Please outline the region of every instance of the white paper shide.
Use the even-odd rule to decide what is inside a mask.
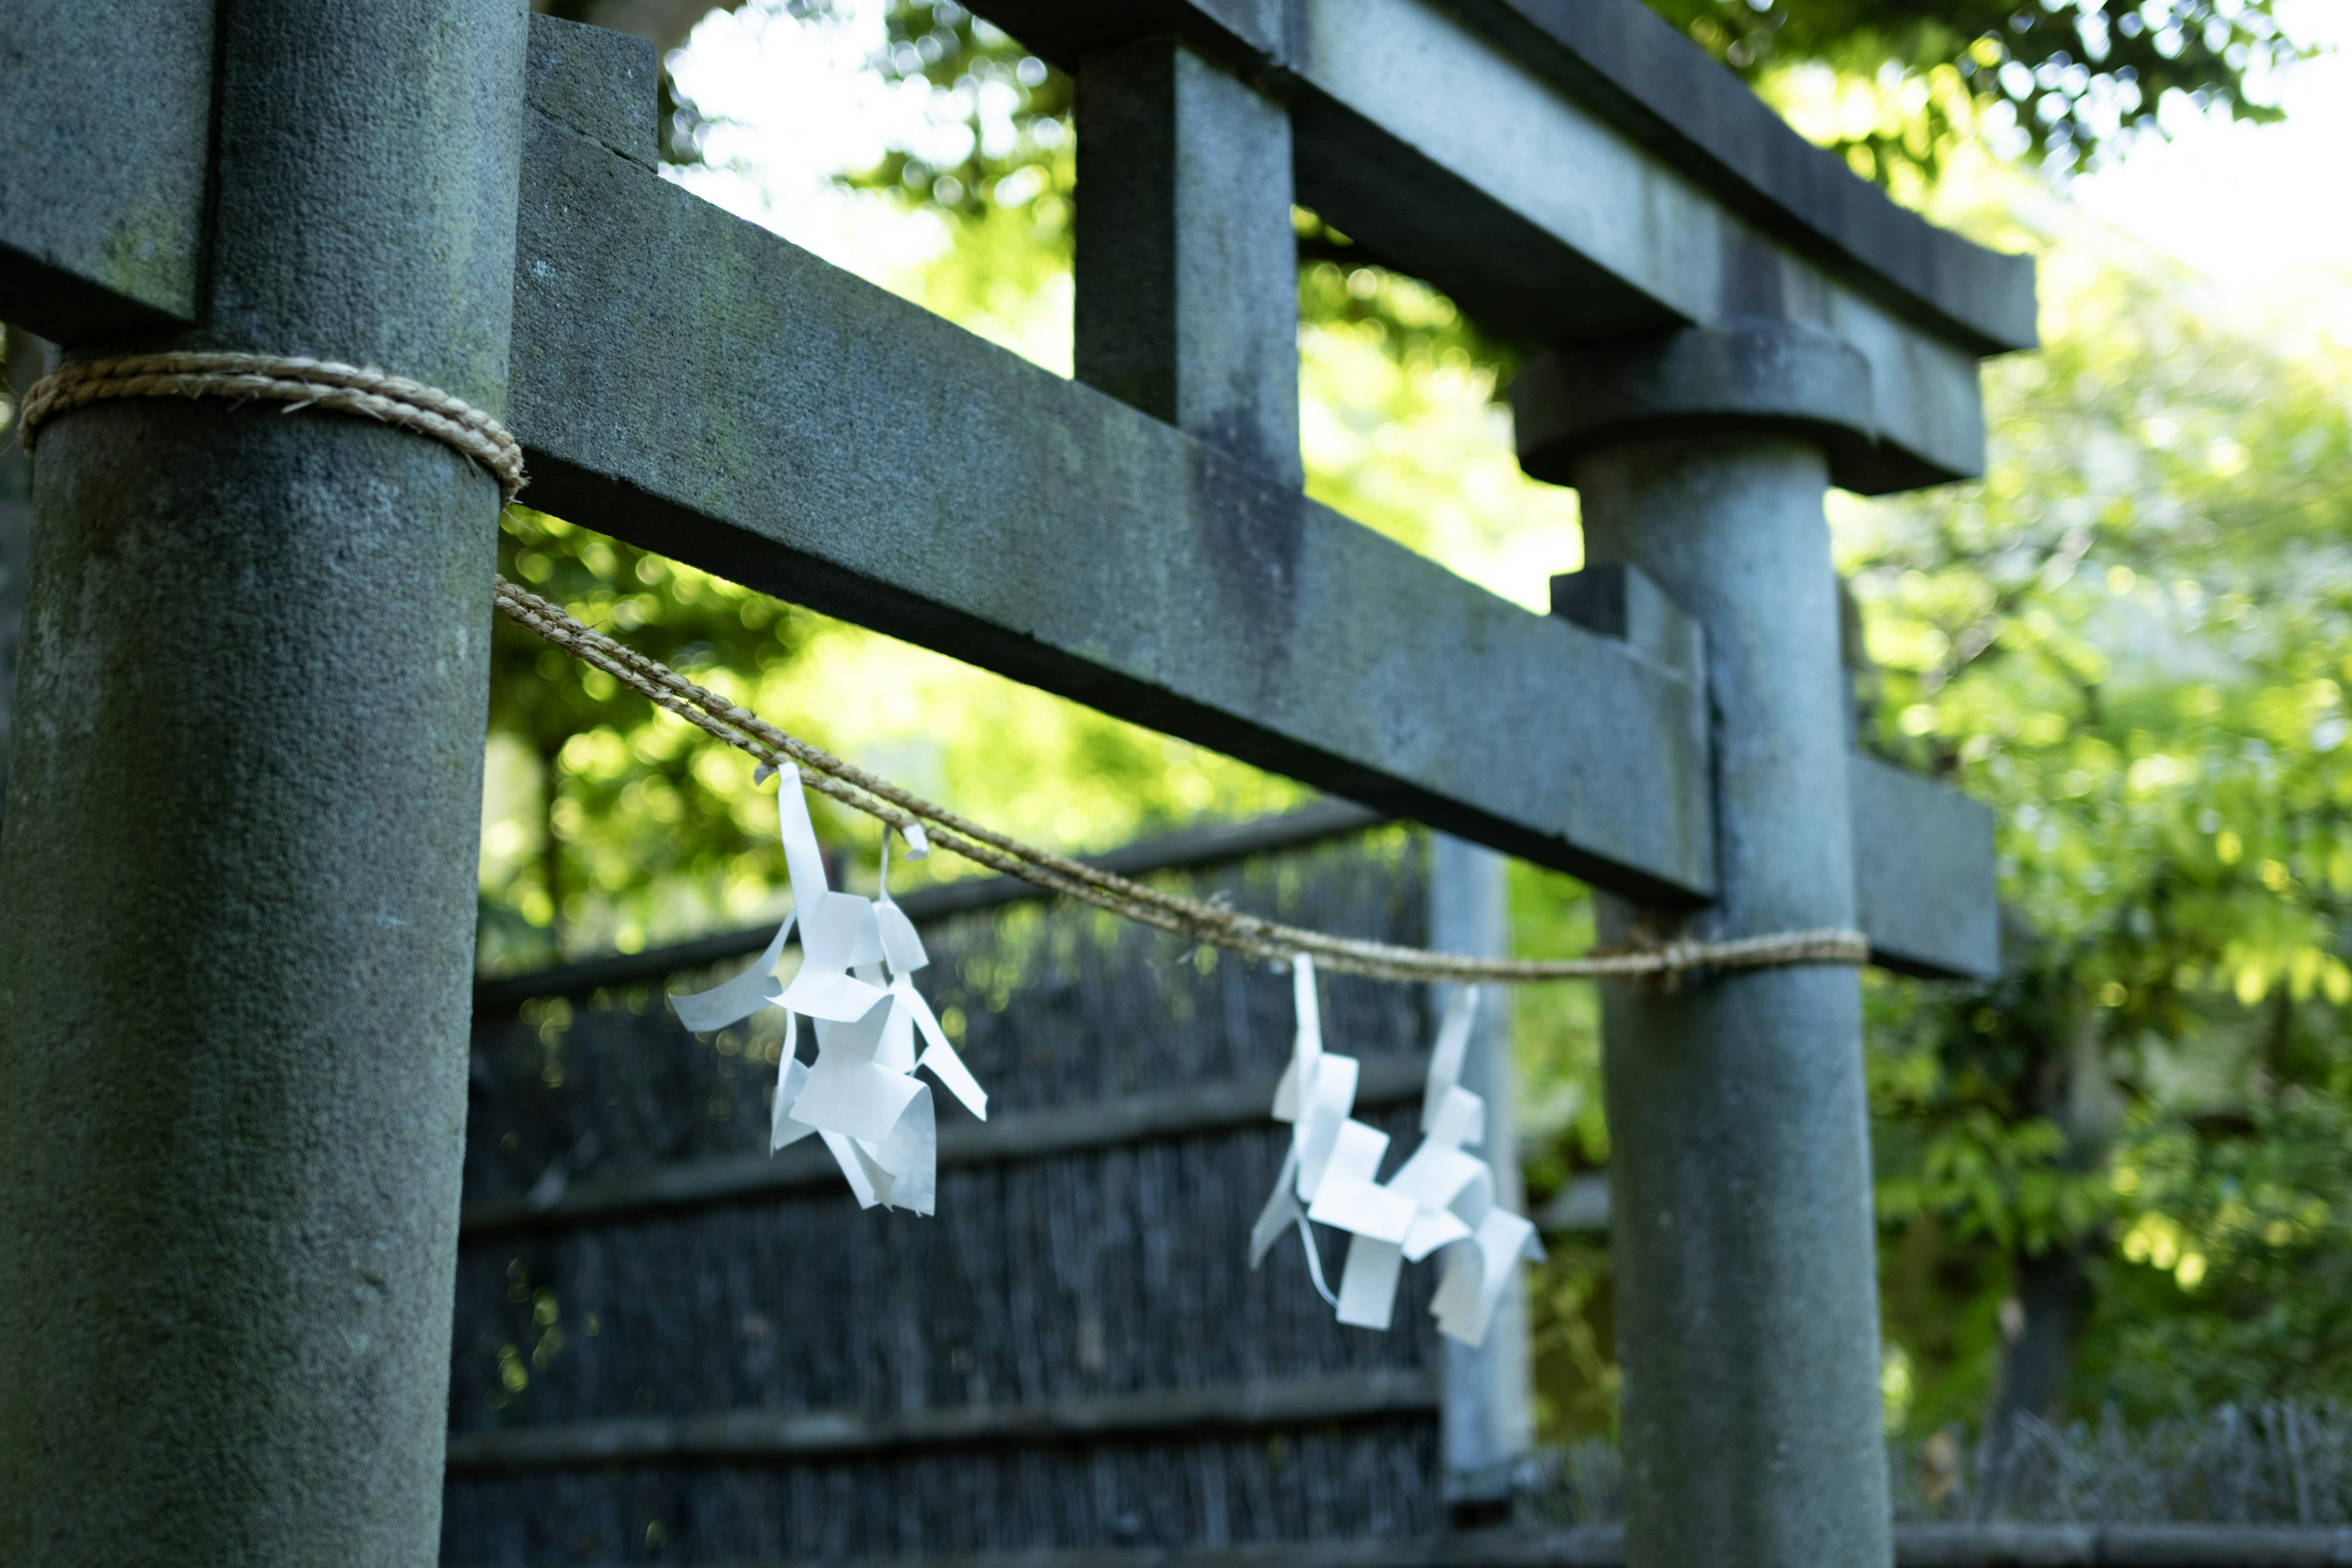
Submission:
[[[884,833],[880,895],[873,899],[831,890],[797,769],[781,769],[778,807],[793,906],[765,950],[748,970],[711,990],[669,998],[681,1022],[698,1034],[724,1028],[772,1004],[786,1010],[785,1039],[772,1121],[772,1152],[814,1134],[824,1142],[863,1207],[880,1205],[931,1215],[936,1204],[936,1118],[931,1088],[913,1075],[926,1069],[977,1118],[986,1118],[986,1095],[953,1047],[912,978],[929,961],[910,920],[888,896],[888,829]],[[797,923],[803,959],[787,985],[773,973]],[[799,1018],[812,1019],[819,1048],[814,1065],[798,1059]],[[908,829],[908,858],[921,858],[929,852],[919,826]]]
[[[1542,1248],[1530,1222],[1496,1205],[1495,1178],[1487,1162],[1465,1152],[1485,1138],[1485,1100],[1458,1083],[1476,1016],[1477,988],[1458,987],[1443,1018],[1429,1070],[1421,1117],[1422,1143],[1385,1184],[1376,1180],[1390,1135],[1351,1118],[1360,1074],[1357,1059],[1323,1049],[1313,961],[1302,954],[1293,962],[1297,1031],[1293,1057],[1277,1088],[1272,1115],[1294,1127],[1289,1152],[1250,1238],[1252,1268],[1295,1225],[1316,1287],[1336,1307],[1340,1322],[1377,1330],[1389,1328],[1402,1266],[1444,1248],[1446,1264],[1430,1310],[1443,1333],[1475,1347],[1482,1343],[1521,1258],[1541,1259]],[[1339,1291],[1334,1296],[1325,1280],[1310,1225],[1328,1225],[1349,1234]]]

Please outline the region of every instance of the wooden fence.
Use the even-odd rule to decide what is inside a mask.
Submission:
[[[1004,883],[964,883],[907,895],[934,959],[926,987],[992,1097],[987,1122],[946,1112],[938,1219],[858,1210],[820,1148],[765,1151],[781,1014],[698,1040],[666,1008],[663,989],[765,943],[765,931],[482,985],[478,997],[457,1292],[445,1552],[450,1563],[547,1564],[663,1557],[692,1563],[1419,1537],[1444,1523],[1439,1341],[1411,1292],[1387,1335],[1340,1328],[1307,1282],[1293,1241],[1254,1273],[1242,1255],[1285,1143],[1267,1110],[1294,1026],[1287,978],[1086,910],[1019,900]],[[1255,908],[1385,941],[1421,942],[1428,925],[1428,838],[1338,806],[1159,847],[1145,858]],[[1410,1142],[1431,1027],[1420,989],[1332,978],[1324,985],[1328,1038],[1367,1062],[1360,1111]]]

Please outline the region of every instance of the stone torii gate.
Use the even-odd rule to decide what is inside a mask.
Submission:
[[[1593,882],[1612,936],[1636,923],[1709,937],[1859,924],[1882,962],[1914,972],[1984,974],[1995,962],[1990,819],[1979,807],[1850,750],[1822,493],[1928,486],[1979,468],[1979,358],[2033,342],[2032,268],[1929,228],[1811,148],[1633,0],[982,0],[979,11],[1078,78],[1077,381],[1063,381],[707,205],[656,174],[651,55],[625,36],[527,18],[524,0],[14,0],[0,28],[0,314],[78,355],[160,345],[338,358],[429,382],[501,416],[528,447],[535,505],[655,550]],[[34,1564],[428,1563],[436,1551],[497,487],[442,445],[355,420],[148,400],[81,409],[44,432],[0,888],[0,1559]],[[1890,1562],[1858,990],[1843,968],[1793,968],[1604,995],[1632,1563],[1882,1566]],[[1297,443],[1294,199],[1538,354],[1513,389],[1526,468],[1581,490],[1591,565],[1533,616],[1302,497]]]

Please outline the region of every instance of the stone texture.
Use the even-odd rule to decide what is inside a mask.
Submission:
[[[1087,58],[1078,72],[1075,337],[1076,377],[1294,487],[1305,482],[1299,450],[1296,237],[1290,215],[1292,147],[1285,109],[1164,37]]]
[[[496,485],[439,444],[352,419],[158,400],[76,411],[45,431],[34,468],[35,536],[8,809],[0,841],[0,1561],[51,1565],[429,1563],[436,1560],[461,1142]],[[478,0],[431,7],[246,0],[225,16],[211,319],[184,342],[377,363],[496,409],[503,401],[524,47],[523,0]]]
[[[198,310],[208,123],[215,60],[214,0],[10,0],[0,15],[0,258],[8,321],[58,342],[128,328],[155,328],[193,320]]]
[[[530,21],[526,98],[530,107],[650,170],[659,165],[659,63],[654,47],[646,39],[610,28],[534,13]]]
[[[1765,237],[1864,289],[1903,318],[1988,353],[2036,342],[2033,262],[1987,249],[1928,224],[1797,134],[1747,87],[1636,0],[1444,0],[1439,9],[1528,77],[1575,103],[1639,152],[1751,221]],[[1087,0],[992,0],[990,16],[1046,58],[1073,69],[1085,54],[1157,35],[1174,35],[1316,114],[1331,106],[1307,40],[1318,27],[1369,26],[1360,0],[1153,0],[1112,6]],[[1390,172],[1412,160],[1412,144],[1391,125],[1332,118],[1303,149],[1322,176],[1357,169]],[[1449,93],[1439,105],[1471,134],[1500,147],[1514,147],[1519,130],[1491,100]],[[1431,226],[1465,261],[1508,264],[1509,257],[1475,255],[1486,236],[1461,193],[1452,194]],[[1455,60],[1431,59],[1430,74],[1450,75]],[[1559,182],[1568,172],[1538,164],[1539,175]]]
[[[1833,482],[1860,493],[1878,493],[1917,487],[1937,478],[1877,440],[1871,365],[1857,351],[1823,331],[1783,323],[1754,322],[1724,329],[1691,328],[1634,342],[1536,356],[1512,382],[1510,397],[1520,463],[1534,477],[1567,484],[1582,453],[1648,431],[1771,430],[1798,433],[1828,450]]]
[[[1603,985],[1605,1090],[1612,1148],[1611,1238],[1617,1281],[1629,1564],[1643,1568],[1885,1568],[1892,1552],[1881,1420],[1874,1260],[1859,987],[1850,968],[1809,965],[1697,980],[1679,986]],[[1591,557],[1634,563],[1706,628],[1709,689],[1715,711],[1715,810],[1721,892],[1713,906],[1689,917],[1601,900],[1603,940],[1622,940],[1632,929],[1711,939],[1853,924],[1855,912],[1835,587],[1822,505],[1828,469],[1819,447],[1771,436],[1633,440],[1590,454],[1576,469]]]
[[[541,120],[531,131],[518,241],[511,426],[531,451],[534,503],[786,599],[961,658],[1370,805],[1617,886],[1687,898],[1708,890],[1703,700],[1690,680],[1612,640],[1512,605],[1300,495],[1297,489],[1097,390],[1056,376],[725,213],[567,129]]]

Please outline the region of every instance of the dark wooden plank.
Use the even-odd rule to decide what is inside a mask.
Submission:
[[[1345,801],[1322,800],[1294,811],[1243,820],[1205,823],[1140,841],[1086,861],[1129,878],[1206,867],[1363,830],[1388,819],[1376,813]],[[633,953],[617,953],[529,973],[479,979],[475,989],[475,1015],[508,1010],[534,998],[584,995],[604,987],[638,983],[761,951],[775,931],[773,921]],[[898,895],[899,905],[918,922],[1047,897],[1043,889],[1014,878],[985,876],[925,887]]]
[[[2352,1563],[2352,1530],[2251,1525],[1905,1524],[1895,1526],[1896,1568],[2340,1568]],[[863,1559],[842,1568],[1624,1568],[1623,1530],[1617,1524],[1593,1524],[1556,1528],[1506,1528],[1413,1538],[1286,1541],[1214,1548],[1123,1548]],[[741,1562],[727,1568],[784,1568],[784,1563]]]
[[[449,1435],[447,1465],[455,1472],[675,1460],[796,1459],[887,1453],[919,1447],[1017,1441],[1093,1441],[1110,1437],[1236,1433],[1435,1410],[1442,1395],[1435,1373],[1370,1370],[1320,1378],[1022,1405],[991,1405],[878,1415],[857,1411],[728,1411],[685,1417],[632,1417]]]
[[[464,1241],[602,1222],[656,1210],[679,1210],[827,1184],[840,1180],[831,1154],[813,1139],[776,1152],[719,1155],[592,1176],[530,1194],[469,1200],[461,1210],[460,1237]],[[941,1168],[1063,1154],[1267,1122],[1276,1079],[1268,1079],[1210,1083],[1178,1090],[1030,1112],[1002,1112],[984,1122],[944,1111],[937,1150]],[[1370,1059],[1362,1064],[1357,1103],[1366,1107],[1403,1102],[1420,1096],[1427,1069],[1425,1058]]]

